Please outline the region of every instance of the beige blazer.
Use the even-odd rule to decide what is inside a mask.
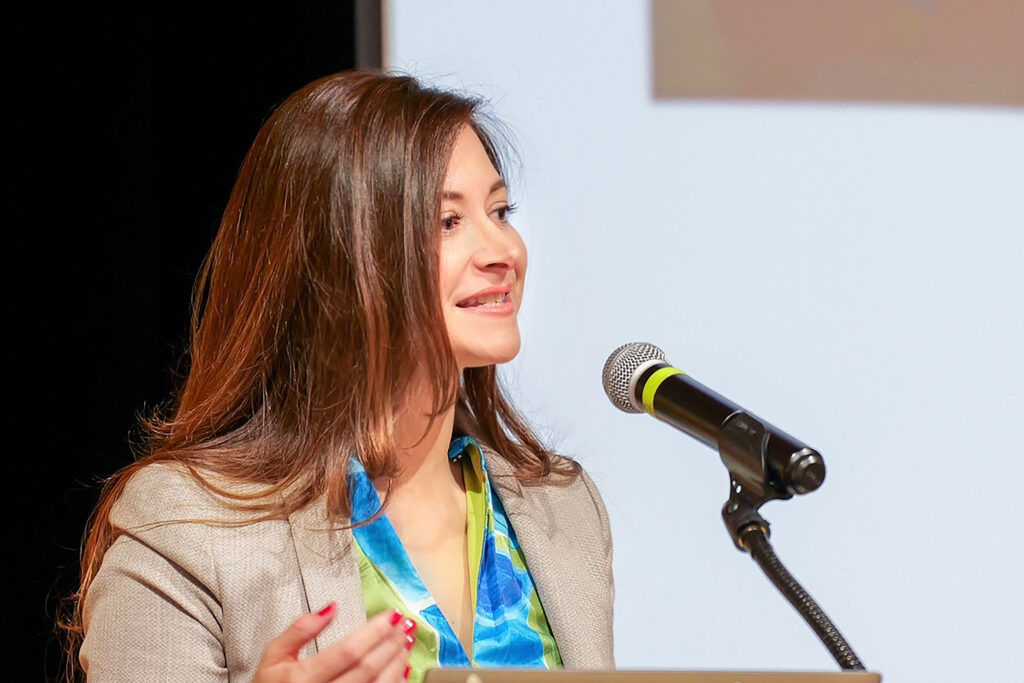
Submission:
[[[231,510],[178,466],[163,464],[144,468],[132,478],[111,514],[112,524],[124,530],[106,554],[84,604],[86,636],[79,655],[90,681],[185,681],[192,683],[252,680],[266,642],[281,633],[296,617],[336,601],[339,615],[301,654],[309,656],[341,638],[366,621],[352,532],[333,528],[326,521],[324,502],[319,500],[285,519],[246,524],[245,515]],[[513,479],[511,465],[488,448],[488,468],[523,551],[566,668],[613,669],[612,615],[613,611],[612,546],[607,512],[595,485],[585,473],[569,486],[521,485]]]

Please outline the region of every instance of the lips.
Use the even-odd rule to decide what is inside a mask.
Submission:
[[[512,285],[506,285],[491,287],[477,292],[457,302],[456,306],[460,308],[469,309],[479,309],[498,308],[511,304],[510,295]]]

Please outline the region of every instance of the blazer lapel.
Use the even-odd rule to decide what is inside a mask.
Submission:
[[[316,651],[320,651],[343,637],[366,621],[361,583],[352,532],[327,522],[325,503],[323,497],[292,514],[289,518],[303,585],[310,610],[318,610],[333,601],[337,604],[337,614],[329,626],[320,633],[315,640]]]
[[[488,470],[494,481],[501,500],[518,540],[560,653],[565,668],[580,668],[590,661],[591,643],[597,629],[605,629],[607,625],[598,623],[581,613],[578,588],[587,586],[590,581],[588,569],[573,561],[572,530],[556,529],[546,512],[553,505],[548,494],[548,486],[524,486],[514,480],[514,467],[487,447]]]

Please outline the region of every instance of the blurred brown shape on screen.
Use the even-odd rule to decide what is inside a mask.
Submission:
[[[652,0],[653,88],[655,98],[907,102],[1024,107],[1024,0]]]

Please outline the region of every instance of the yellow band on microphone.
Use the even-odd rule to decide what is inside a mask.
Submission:
[[[664,367],[654,372],[644,385],[642,396],[643,406],[648,413],[654,416],[653,400],[656,392],[662,382],[672,376],[685,374],[683,371],[673,367]]]

